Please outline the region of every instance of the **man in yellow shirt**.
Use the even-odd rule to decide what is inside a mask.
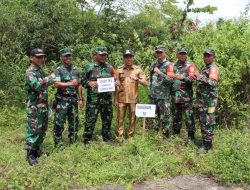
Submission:
[[[116,78],[119,84],[119,85],[116,90],[115,103],[118,108],[118,141],[121,142],[123,141],[123,123],[125,115],[127,108],[129,109],[129,126],[127,134],[128,138],[132,137],[133,134],[135,129],[135,123],[136,119],[135,112],[136,103],[137,103],[139,98],[138,95],[138,84],[140,84],[147,87],[147,83],[146,76],[139,66],[134,65],[134,54],[131,50],[126,50],[123,55],[124,61],[124,65],[123,65],[119,67],[118,68],[116,72]]]

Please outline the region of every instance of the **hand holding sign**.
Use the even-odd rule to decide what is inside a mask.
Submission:
[[[114,77],[111,77],[107,78],[99,78],[97,79],[98,89],[98,93],[105,92],[111,92],[115,91],[115,86]]]

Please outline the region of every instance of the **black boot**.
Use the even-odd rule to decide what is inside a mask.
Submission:
[[[207,152],[211,149],[212,149],[212,142],[210,141],[205,141],[205,146],[204,147]]]
[[[39,148],[41,147],[39,147],[35,149],[35,154],[33,155],[37,158],[42,157],[40,156],[47,157],[49,156],[49,153],[48,152],[44,152]]]
[[[196,133],[192,132],[188,132],[188,137],[185,144],[187,145],[191,143],[192,141],[193,143],[195,138],[194,134]]]
[[[173,133],[174,131],[174,135],[180,135],[180,129],[174,128]]]
[[[164,130],[166,131],[162,131],[164,132],[162,133],[164,138],[167,139],[169,138],[169,130]]]
[[[27,150],[27,160],[30,166],[32,166],[38,164],[38,162],[35,155],[35,150]]]
[[[188,140],[194,141],[195,137],[195,133],[193,132],[188,132]]]

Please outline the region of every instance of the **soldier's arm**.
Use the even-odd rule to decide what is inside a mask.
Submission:
[[[214,80],[216,79],[209,78],[204,75],[200,74],[198,78],[197,76],[197,81],[200,81],[198,82],[204,83],[211,86],[212,87],[216,87],[218,85],[218,81]]]
[[[37,79],[39,78],[35,77],[33,73],[29,73],[26,75],[26,79],[32,90],[36,91],[40,91],[45,89],[50,85],[54,83],[54,81],[52,77],[50,76],[46,77],[42,79]]]
[[[63,88],[75,86],[78,86],[79,75],[80,74],[76,72],[78,71],[73,71],[73,73],[72,80],[70,82],[66,82],[56,81],[54,84],[56,88]],[[60,78],[60,74],[59,74],[58,70],[55,70],[55,74],[57,78]]]
[[[79,103],[81,110],[83,107],[83,100],[82,91],[82,87],[79,83],[78,88],[78,95]]]
[[[88,72],[89,74],[88,67],[89,66],[85,66],[84,71],[83,69],[81,84],[84,88],[88,88],[89,85],[88,85],[90,81],[88,77]]]

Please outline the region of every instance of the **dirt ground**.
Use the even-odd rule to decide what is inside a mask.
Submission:
[[[250,186],[246,188],[236,187],[228,187],[222,186],[218,184],[211,179],[205,176],[199,175],[195,175],[193,176],[180,176],[173,178],[169,179],[165,178],[153,181],[147,181],[143,183],[139,184],[133,184],[132,190],[250,190]],[[91,188],[87,190],[127,190],[125,186],[119,185],[106,185],[106,186],[96,189],[98,188]],[[88,189],[83,189],[86,190]]]

